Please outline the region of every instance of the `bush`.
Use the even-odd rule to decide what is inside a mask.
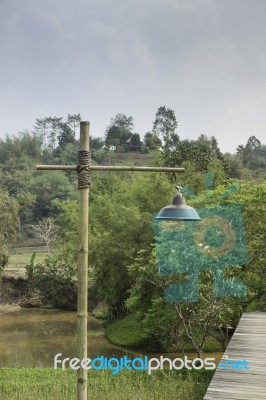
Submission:
[[[38,289],[43,297],[43,300],[54,307],[62,309],[76,310],[77,306],[77,263],[73,253],[67,252],[64,254],[48,256],[44,261],[35,265],[33,275],[34,286]]]

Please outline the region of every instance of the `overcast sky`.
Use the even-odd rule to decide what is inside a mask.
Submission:
[[[250,135],[254,135],[266,144],[266,0],[69,0],[0,0],[0,136],[16,133],[24,129],[32,129],[36,118],[81,113],[82,119],[91,121],[91,135],[102,137],[110,119],[120,112],[134,118],[135,130],[142,136],[151,129],[158,107],[163,105],[174,110],[178,121],[178,133],[181,138],[197,138],[201,133],[216,137],[222,150],[234,152],[238,144],[245,143]]]

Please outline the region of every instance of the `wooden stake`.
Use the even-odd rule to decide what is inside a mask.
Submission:
[[[88,216],[89,203],[89,188],[79,189],[79,247],[78,270],[78,289],[77,312],[77,357],[81,360],[87,358],[87,332],[88,298],[88,221],[89,215]],[[87,371],[81,367],[80,368],[77,373],[77,400],[87,400]],[[89,122],[80,122],[80,150],[89,150]]]

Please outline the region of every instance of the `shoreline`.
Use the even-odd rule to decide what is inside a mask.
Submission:
[[[16,312],[22,309],[22,307],[18,304],[7,303],[5,304],[0,304],[0,316],[6,314],[14,312]]]

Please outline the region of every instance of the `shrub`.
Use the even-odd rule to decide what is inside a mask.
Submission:
[[[73,254],[68,251],[64,254],[48,256],[44,261],[35,265],[34,272],[34,285],[40,292],[43,297],[43,300],[54,307],[63,309],[76,310],[77,306],[77,263]]]

